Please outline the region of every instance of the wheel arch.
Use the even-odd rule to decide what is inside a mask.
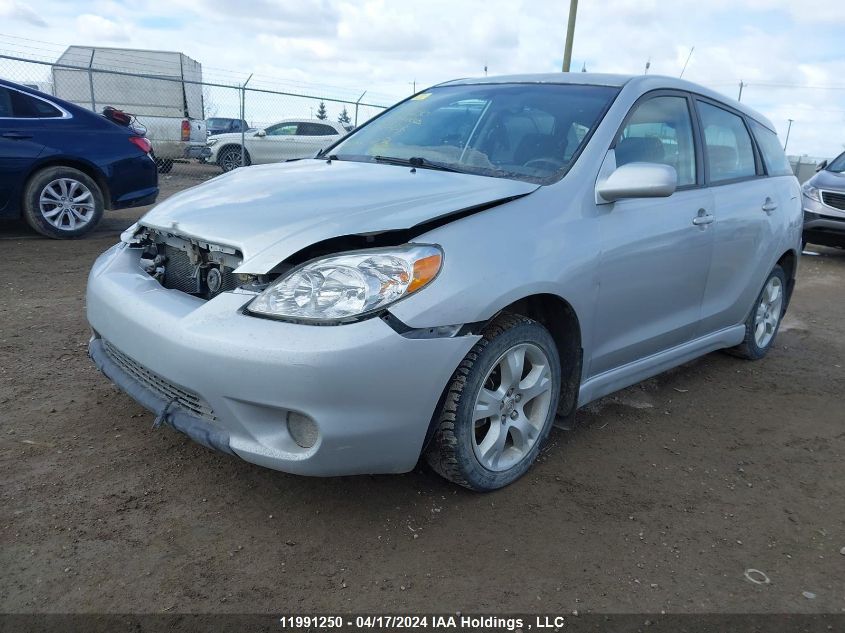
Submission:
[[[63,157],[52,157],[44,161],[37,163],[28,173],[21,191],[20,209],[23,210],[23,198],[28,184],[31,180],[37,174],[45,169],[57,167],[68,167],[79,170],[94,180],[100,189],[102,194],[105,209],[109,210],[113,208],[111,193],[106,176],[99,168],[92,164],[79,159]]]
[[[557,347],[561,364],[561,391],[557,415],[568,419],[573,416],[577,407],[581,378],[583,359],[582,330],[579,317],[571,303],[557,295],[549,293],[539,293],[520,298],[506,306],[490,319],[491,321],[502,312],[519,314],[539,322],[549,331]]]
[[[793,248],[783,253],[776,263],[783,269],[787,279],[787,286],[786,299],[783,310],[785,312],[790,302],[796,279],[798,263],[798,254]]]

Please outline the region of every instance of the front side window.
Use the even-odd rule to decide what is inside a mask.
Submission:
[[[704,102],[699,102],[698,107],[704,135],[706,158],[710,181],[714,183],[748,177],[756,176],[756,168],[751,139],[742,118],[728,111]]]
[[[776,133],[753,120],[750,120],[750,125],[753,133],[756,139],[766,167],[768,175],[772,176],[793,175],[793,172],[789,162],[784,153]]]
[[[297,131],[297,123],[281,123],[268,127],[265,131],[268,136],[289,136],[296,135]]]
[[[481,84],[437,87],[412,97],[354,132],[329,152],[340,159],[373,162],[386,159],[420,159],[466,173],[546,184],[560,178],[569,168],[619,90],[603,86],[541,84]]]
[[[617,166],[633,162],[648,162],[669,165],[676,170],[678,178],[678,186],[691,185],[696,183],[695,149],[693,140],[692,123],[687,98],[680,96],[658,96],[645,101],[636,107],[616,141],[615,150]]]

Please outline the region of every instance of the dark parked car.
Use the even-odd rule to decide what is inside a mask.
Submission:
[[[214,117],[207,119],[206,123],[208,136],[212,136],[218,134],[247,131],[250,127],[245,120],[239,119]]]
[[[132,127],[122,126],[102,116],[68,102],[11,82],[0,80],[0,218],[22,217],[38,232],[51,238],[70,238],[82,236],[92,230],[99,221],[105,209],[117,209],[152,204],[158,195],[158,177],[149,142]]]
[[[808,242],[821,245],[845,247],[845,152],[831,161],[824,161],[817,167],[817,173],[803,185],[804,230],[803,237],[804,243]]]

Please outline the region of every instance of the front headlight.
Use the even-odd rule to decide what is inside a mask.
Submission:
[[[819,191],[816,187],[813,186],[808,182],[802,186],[802,190],[803,194],[812,200],[819,202],[821,202]]]
[[[210,147],[214,145],[218,142],[219,139],[212,137],[208,139],[207,140],[207,146]]]
[[[295,269],[269,286],[247,306],[247,311],[254,314],[278,318],[319,322],[348,320],[376,312],[424,287],[436,277],[442,265],[443,253],[439,247],[431,245],[410,245],[406,247],[364,250],[315,260]]]

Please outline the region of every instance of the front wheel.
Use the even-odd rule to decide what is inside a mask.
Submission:
[[[542,325],[523,316],[504,314],[491,323],[455,372],[440,410],[434,435],[426,453],[426,459],[434,470],[451,481],[477,491],[491,491],[508,485],[524,474],[535,460],[542,444],[551,429],[558,403],[561,380],[560,360],[554,340]]]
[[[242,166],[242,158],[243,160],[243,164],[248,165],[250,164],[250,158],[247,152],[244,152],[242,157],[241,149],[238,147],[227,147],[221,151],[218,157],[217,162],[224,173],[231,171]]]
[[[729,350],[734,355],[751,360],[757,360],[763,358],[771,348],[776,337],[786,306],[786,298],[787,280],[784,270],[777,264],[767,279],[745,323],[745,339],[740,345]]]
[[[103,194],[96,182],[86,174],[73,167],[47,167],[34,174],[27,183],[24,193],[23,206],[24,217],[29,225],[38,232],[50,238],[61,239],[81,237],[91,231],[97,225],[104,211],[104,201]]]

